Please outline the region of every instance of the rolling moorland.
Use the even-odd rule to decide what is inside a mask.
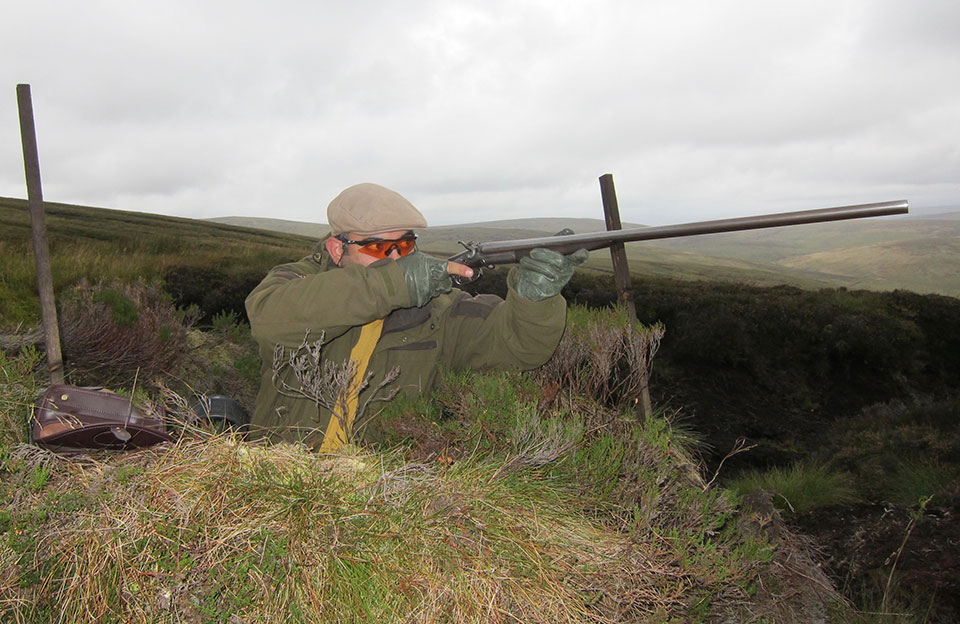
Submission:
[[[960,569],[954,553],[960,458],[955,380],[960,377],[960,302],[955,297],[957,218],[877,219],[838,234],[836,224],[628,245],[639,319],[649,327],[662,322],[666,330],[652,370],[651,391],[660,412],[670,431],[663,437],[647,428],[630,434],[605,416],[591,416],[603,437],[576,437],[577,458],[561,453],[544,467],[516,474],[509,487],[523,489],[544,479],[575,495],[555,510],[590,498],[593,512],[623,498],[623,489],[605,493],[613,498],[594,501],[592,494],[608,468],[619,482],[648,459],[630,457],[612,468],[602,447],[626,435],[642,436],[648,446],[682,447],[707,481],[716,471],[724,492],[740,492],[741,520],[754,484],[774,492],[773,501],[789,529],[816,540],[832,583],[857,609],[834,614],[833,621],[953,621]],[[193,305],[203,344],[250,341],[242,322],[242,299],[270,266],[308,254],[316,238],[229,225],[50,203],[47,215],[55,283],[61,302],[89,291],[79,281],[157,279],[180,307]],[[480,465],[465,461],[474,443],[494,432],[505,440],[528,438],[520,420],[489,422],[489,406],[506,402],[502,413],[516,415],[541,403],[537,387],[519,386],[511,397],[476,394],[512,387],[513,380],[451,379],[439,406],[399,406],[398,442],[422,461],[432,448],[468,472],[501,475],[500,465],[519,449],[491,448]],[[54,535],[64,518],[63,498],[73,485],[69,467],[13,447],[2,454],[8,482],[24,486],[34,507],[9,509],[0,522],[9,539],[0,562],[40,552],[17,537],[31,522]],[[29,219],[22,200],[0,200],[0,332],[17,333],[37,322],[29,239]],[[746,604],[761,614],[755,589],[696,582],[694,592],[671,604],[663,592],[631,606],[634,619],[712,621]],[[659,535],[680,535],[673,552],[684,559],[703,550],[725,513],[722,503],[692,494],[704,487],[677,490],[656,504],[642,498],[657,491],[640,489],[634,513],[677,518],[699,504],[698,527],[643,524]],[[189,352],[208,356],[208,367],[191,364],[194,385],[250,401],[257,363],[244,349],[214,357],[198,346]],[[571,224],[535,221],[430,229],[422,239],[424,249],[441,254],[456,251],[456,238],[493,239],[547,235]],[[600,310],[613,300],[608,258],[599,251],[564,291],[567,299]],[[171,465],[140,457],[116,480],[114,460],[100,460],[83,487],[136,488],[171,470]],[[416,477],[449,493],[441,507],[450,522],[503,522],[473,515],[457,502],[468,496],[503,496],[504,490],[466,491],[464,482],[429,473]],[[695,570],[700,578],[751,578],[771,582],[750,567],[786,565],[724,555]],[[183,598],[181,609],[225,613],[224,589],[191,594],[150,586]],[[413,585],[403,596],[413,607],[442,584],[439,576],[402,581]],[[280,477],[295,480],[312,458],[270,457]],[[747,547],[744,538],[721,532],[709,548],[725,554]],[[865,273],[839,272],[815,262],[845,257],[858,259]],[[502,294],[505,272],[497,268],[471,287]],[[766,613],[767,621],[821,620],[791,601],[789,615]],[[605,588],[599,595],[608,618],[624,595]],[[411,457],[387,459],[359,453],[362,466],[385,460],[399,471]],[[243,612],[248,587],[228,596],[230,613]],[[209,535],[182,544],[191,553],[218,545]],[[166,573],[190,576],[212,568],[195,563]],[[202,453],[193,447],[183,450],[190,466],[203,464]],[[856,291],[872,280],[884,281],[889,292]],[[173,515],[163,522],[182,526],[176,501],[167,501]],[[570,490],[569,479],[579,471],[594,477]],[[264,472],[253,483],[260,489],[279,485]],[[382,594],[377,614],[400,612]],[[216,446],[224,467],[235,466],[230,450]],[[74,367],[73,381],[104,382]],[[261,535],[272,549],[289,550],[291,544]],[[50,586],[35,583],[26,588],[50,599]],[[674,483],[656,471],[644,473],[651,483]],[[591,411],[573,410],[565,415],[567,426]],[[106,586],[111,574],[130,573],[121,567],[102,570]],[[435,508],[440,502],[413,498],[403,501]],[[16,366],[5,360],[4,373],[27,366],[22,355]],[[362,470],[353,475],[369,489],[369,475]],[[899,263],[910,248],[915,251],[915,263]],[[589,231],[591,220],[573,223],[576,231]],[[541,419],[541,434],[559,425]],[[66,504],[89,510],[99,501]],[[480,531],[470,539],[503,539]],[[723,598],[704,605],[703,592]],[[686,471],[682,463],[668,465],[668,472]],[[124,604],[144,605],[124,593]],[[625,397],[606,397],[606,404],[622,402]],[[480,423],[480,439],[468,423]],[[570,596],[568,604],[590,610]],[[780,543],[780,554],[797,552]],[[205,474],[205,489],[217,475]],[[199,485],[176,481],[188,490]]]

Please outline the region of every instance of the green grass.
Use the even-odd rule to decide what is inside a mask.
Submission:
[[[923,457],[919,458],[908,458],[898,461],[891,473],[886,479],[884,491],[888,500],[893,503],[907,507],[918,505],[924,499],[938,499],[953,485],[960,482],[960,471],[956,465],[945,465],[932,458]]]
[[[729,481],[726,485],[743,496],[757,489],[767,490],[774,495],[773,502],[781,511],[791,514],[802,514],[818,508],[851,502],[856,499],[851,477],[845,474],[833,472],[823,465],[796,463],[786,468],[776,467],[766,470],[752,470]]]
[[[0,349],[0,417],[0,458],[10,446],[29,441],[28,423],[24,415],[28,413],[45,381],[39,373],[45,361],[44,354],[34,347],[28,347],[15,356],[9,355]]]

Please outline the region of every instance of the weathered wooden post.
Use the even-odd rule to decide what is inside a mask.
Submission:
[[[30,85],[26,84],[18,84],[17,91],[20,124],[29,207],[31,218],[32,239],[46,351],[52,384],[64,384],[64,374],[48,247],[38,154]]]
[[[631,281],[624,244],[620,242],[611,245],[610,249],[616,286],[618,295],[618,303],[625,306],[632,318],[636,320],[636,311],[631,289]],[[621,230],[622,226],[612,174],[605,174],[599,178],[606,226],[607,231]]]
[[[623,242],[617,242],[610,247],[615,283],[618,295],[618,303],[624,306],[628,312],[630,319],[637,321],[636,309],[631,286],[631,279],[625,250]],[[621,230],[622,226],[612,173],[602,175],[599,179],[606,226],[607,231]],[[638,415],[642,421],[652,414],[652,405],[649,394],[648,369],[643,371],[643,382],[637,410]]]

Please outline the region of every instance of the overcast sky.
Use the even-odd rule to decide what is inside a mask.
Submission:
[[[624,221],[657,224],[909,198],[914,213],[960,207],[960,0],[541,1],[508,0],[446,1],[100,1],[0,0],[5,24],[0,46],[0,196],[26,197],[15,85],[31,84],[45,200],[199,218],[240,215],[326,222],[326,204],[344,187],[367,180],[394,188],[417,205],[433,225],[538,216],[602,217],[598,176],[613,173]]]

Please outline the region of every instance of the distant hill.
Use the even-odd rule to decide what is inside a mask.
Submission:
[[[203,219],[207,221],[242,227],[294,234],[315,238],[321,238],[329,233],[329,226],[322,223],[312,223],[270,218],[248,217],[229,216],[207,219]]]
[[[657,242],[662,248],[767,265],[781,269],[788,275],[798,271],[813,276],[824,276],[829,283],[855,288],[882,290],[901,288],[923,293],[960,295],[960,212],[930,217],[890,217],[705,236]]]
[[[667,277],[730,280],[759,285],[789,284],[805,288],[842,287],[878,290],[905,289],[917,292],[960,296],[960,210],[922,217],[889,217],[698,236],[627,244],[628,257],[633,272]],[[606,228],[602,219],[527,218],[431,227],[421,233],[421,248],[439,254],[453,254],[459,249],[458,240],[503,240],[547,236],[567,227],[579,233],[602,231]],[[226,217],[213,220],[218,222],[300,234],[320,238],[329,232],[328,225],[269,219]],[[602,270],[611,270],[608,254],[592,253],[588,266]],[[624,224],[624,228],[643,227],[637,224]]]

